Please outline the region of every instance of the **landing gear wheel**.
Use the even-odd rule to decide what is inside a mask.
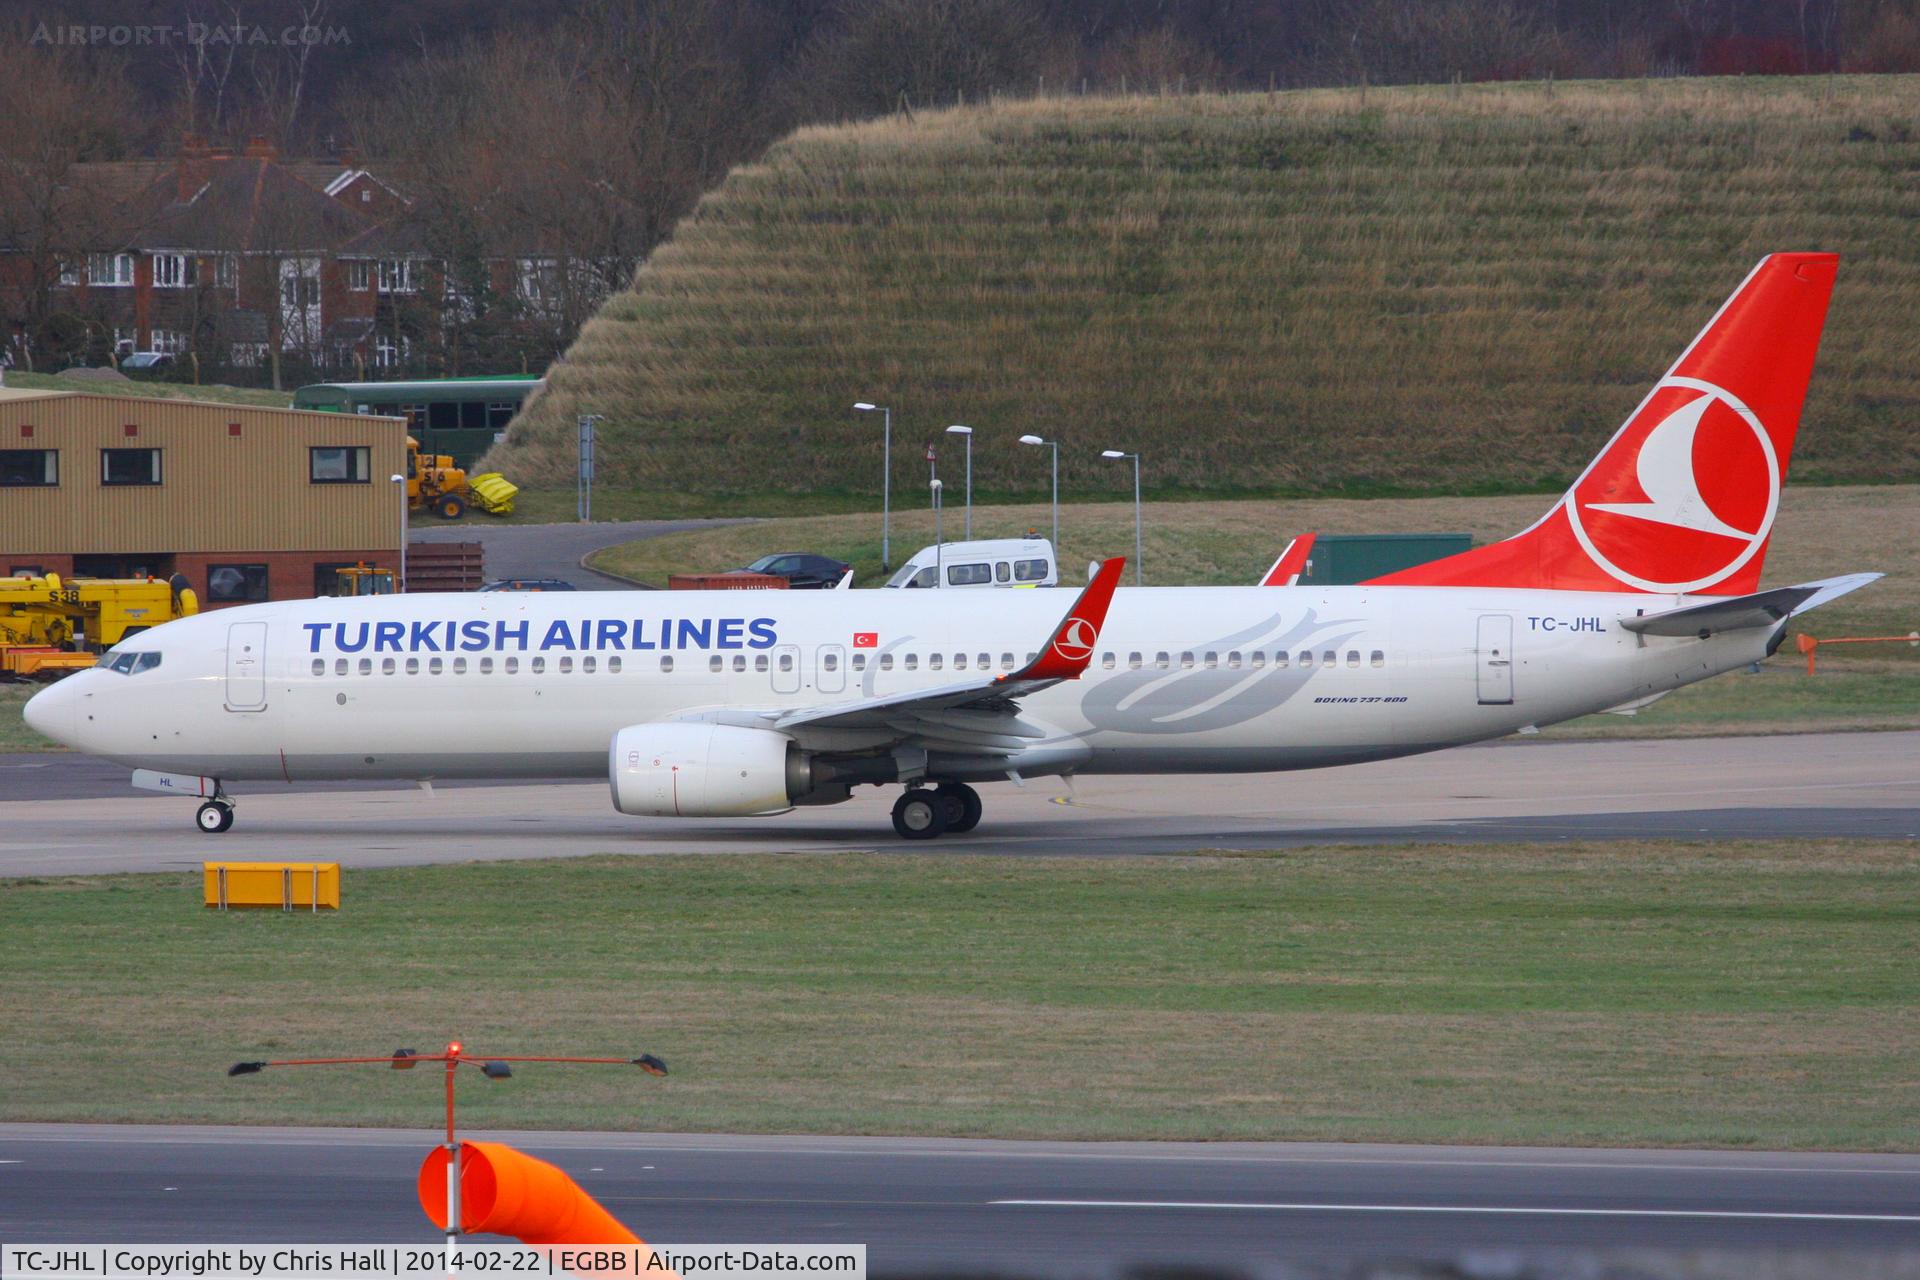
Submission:
[[[234,818],[234,807],[230,802],[219,800],[208,800],[200,806],[196,816],[197,825],[201,831],[210,834],[226,832],[232,825]]]
[[[981,819],[983,811],[982,801],[974,789],[963,784],[947,783],[936,788],[935,797],[941,803],[945,834],[963,834],[974,829]]]
[[[897,834],[906,839],[931,839],[941,834],[946,828],[943,811],[945,807],[935,792],[919,788],[906,790],[895,804],[892,813],[892,822]]]
[[[457,495],[447,494],[435,499],[434,508],[437,515],[446,520],[454,520],[459,518],[464,514],[466,507],[464,500]]]

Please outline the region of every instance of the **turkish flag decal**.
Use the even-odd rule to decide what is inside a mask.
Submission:
[[[853,636],[853,647],[857,649],[869,649],[878,647],[878,634],[874,632],[855,632]]]

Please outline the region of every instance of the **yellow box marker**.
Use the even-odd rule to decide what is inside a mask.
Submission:
[[[340,908],[340,867],[338,863],[252,862],[204,862],[203,871],[205,905],[223,910],[235,907],[276,907],[284,911],[334,909]]]

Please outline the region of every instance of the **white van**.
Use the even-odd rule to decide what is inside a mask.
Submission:
[[[930,544],[911,557],[884,585],[889,588],[980,587],[1031,587],[1056,586],[1060,580],[1053,547],[1047,539],[999,539],[948,543],[938,549]],[[935,576],[944,571],[944,584]]]

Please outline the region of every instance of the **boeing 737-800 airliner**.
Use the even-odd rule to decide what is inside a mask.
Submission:
[[[1640,703],[1774,652],[1788,617],[1871,581],[1870,573],[1763,591],[1758,582],[1838,264],[1831,254],[1791,253],[1765,258],[1546,516],[1517,536],[1355,587],[1119,588],[1121,561],[1108,561],[1069,608],[1059,592],[893,591],[417,595],[273,603],[202,614],[144,633],[31,701],[26,718],[41,733],[135,769],[136,784],[201,797],[200,826],[223,832],[234,818],[226,780],[607,776],[617,810],[633,815],[744,816],[845,800],[853,786],[905,784],[892,820],[909,839],[969,830],[981,818],[976,782],[1083,773],[1261,772],[1336,765],[1423,752]]]

